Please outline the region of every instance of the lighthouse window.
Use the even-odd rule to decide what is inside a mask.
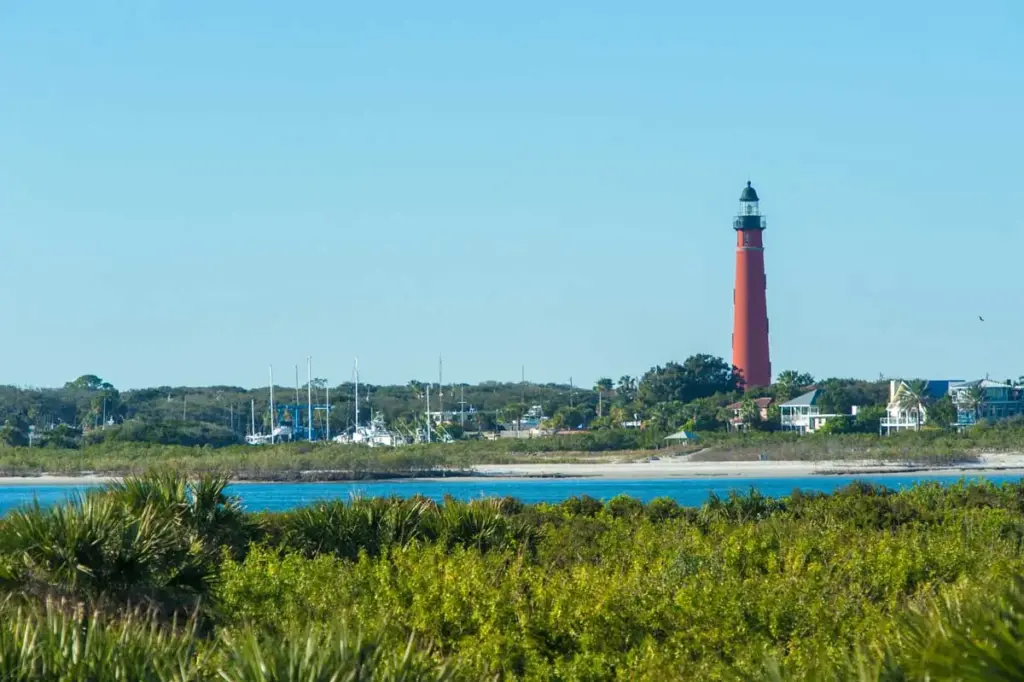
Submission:
[[[743,234],[742,241],[744,246],[747,246],[749,243],[749,235],[747,232],[743,232]]]

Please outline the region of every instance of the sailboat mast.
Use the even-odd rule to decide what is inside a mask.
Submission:
[[[255,400],[251,398],[251,435],[255,436],[256,431],[255,430]]]
[[[431,443],[431,437],[430,432],[431,428],[430,407],[430,391],[431,387],[429,383],[428,384],[425,391],[426,401],[426,437],[427,443]]]
[[[443,358],[439,353],[439,374],[438,397],[439,420],[443,421]]]
[[[355,406],[354,423],[356,428],[358,429],[359,423],[359,385],[358,362],[358,358],[355,358],[354,366],[355,382]]]
[[[329,382],[325,383],[326,396],[325,400],[326,408],[325,441],[329,443],[330,441],[330,425],[329,421],[330,417],[330,407],[329,386]]]
[[[270,393],[269,397],[270,403],[270,421],[271,443],[274,444],[275,416],[274,389],[273,370],[271,365],[269,369],[270,375]]]
[[[307,416],[308,424],[308,439],[311,443],[313,440],[313,423],[312,419],[313,415],[312,406],[312,389],[311,366],[311,357],[307,356],[307,375],[308,379],[307,384],[308,412]]]

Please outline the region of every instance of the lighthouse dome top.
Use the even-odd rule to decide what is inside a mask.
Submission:
[[[758,202],[759,200],[757,193],[751,185],[751,181],[748,181],[746,187],[742,190],[739,201],[744,202]]]

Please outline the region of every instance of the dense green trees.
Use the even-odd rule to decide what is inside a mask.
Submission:
[[[591,390],[560,384],[497,383],[445,386],[446,419],[462,433],[518,428],[526,412],[538,404],[549,421],[544,425],[555,430],[615,430],[640,425],[664,434],[680,428],[702,431],[725,431],[734,413],[725,407],[747,398],[771,397],[775,402],[766,419],[753,419],[750,427],[768,432],[779,427],[778,405],[814,387],[822,389],[820,405],[824,412],[849,415],[855,405],[860,415],[829,427],[834,432],[878,433],[879,410],[888,402],[888,382],[833,378],[816,381],[810,374],[794,370],[782,371],[774,385],[745,390],[740,373],[721,358],[701,353],[683,360],[653,367],[640,378],[624,375],[617,382],[601,377]],[[266,388],[251,390],[226,386],[199,388],[163,387],[120,392],[97,375],[84,375],[58,389],[34,390],[0,386],[0,444],[23,445],[28,442],[28,426],[35,425],[33,444],[54,449],[110,442],[224,446],[240,443],[251,426],[253,406],[257,432],[267,432],[270,427],[269,392]],[[438,386],[412,380],[403,386],[360,385],[360,423],[366,424],[374,414],[410,433],[423,424],[427,391],[436,396]],[[351,429],[355,422],[354,385],[347,383],[330,388],[330,431],[335,435]],[[956,422],[956,411],[948,399],[932,400],[912,381],[904,395],[908,405],[922,403],[934,414],[927,427],[949,428]],[[313,379],[313,400],[319,404],[327,399],[326,380]],[[295,401],[294,388],[276,387],[279,404]],[[300,386],[298,401],[306,404],[306,386]],[[323,427],[324,413],[317,413],[317,425]],[[981,411],[983,396],[978,394],[976,409]]]
[[[736,391],[742,386],[742,379],[737,369],[727,364],[724,360],[708,355],[697,355],[689,357],[681,364],[670,362],[665,365],[652,368],[641,379],[638,386],[638,395],[641,403],[648,406],[669,402],[679,402],[686,403],[702,398],[706,398],[718,393],[731,393]]]
[[[958,415],[957,410],[950,396],[946,394],[940,398],[931,402],[927,407],[928,420],[932,426],[946,428],[957,423]]]

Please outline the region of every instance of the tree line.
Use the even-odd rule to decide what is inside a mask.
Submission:
[[[745,387],[740,371],[720,357],[698,353],[680,362],[671,361],[651,368],[640,377],[601,378],[591,387],[557,383],[497,382],[436,385],[413,380],[403,385],[361,384],[358,418],[355,409],[355,386],[348,382],[329,387],[323,378],[295,387],[275,386],[276,403],[305,405],[311,388],[314,404],[330,403],[329,425],[325,411],[314,414],[314,426],[336,435],[351,430],[357,421],[366,425],[375,414],[401,430],[412,430],[424,425],[428,393],[432,412],[444,411],[447,430],[455,436],[519,427],[532,406],[539,406],[546,418],[544,427],[555,432],[641,428],[663,433],[679,429],[698,431],[725,431],[737,415],[749,430],[772,431],[779,427],[779,404],[813,388],[821,389],[821,411],[848,416],[855,405],[859,414],[830,421],[824,430],[834,433],[877,433],[889,392],[888,380],[817,379],[808,373],[791,370],[782,372],[770,387]],[[221,446],[240,443],[249,431],[269,432],[271,424],[269,388],[248,389],[234,386],[178,387],[167,386],[121,391],[97,375],[87,374],[56,388],[34,389],[0,385],[0,443],[70,448],[109,441]],[[933,424],[953,424],[957,410],[948,397],[929,400],[920,381],[910,381],[902,399],[928,405]],[[764,416],[755,401],[766,396],[773,401]]]

